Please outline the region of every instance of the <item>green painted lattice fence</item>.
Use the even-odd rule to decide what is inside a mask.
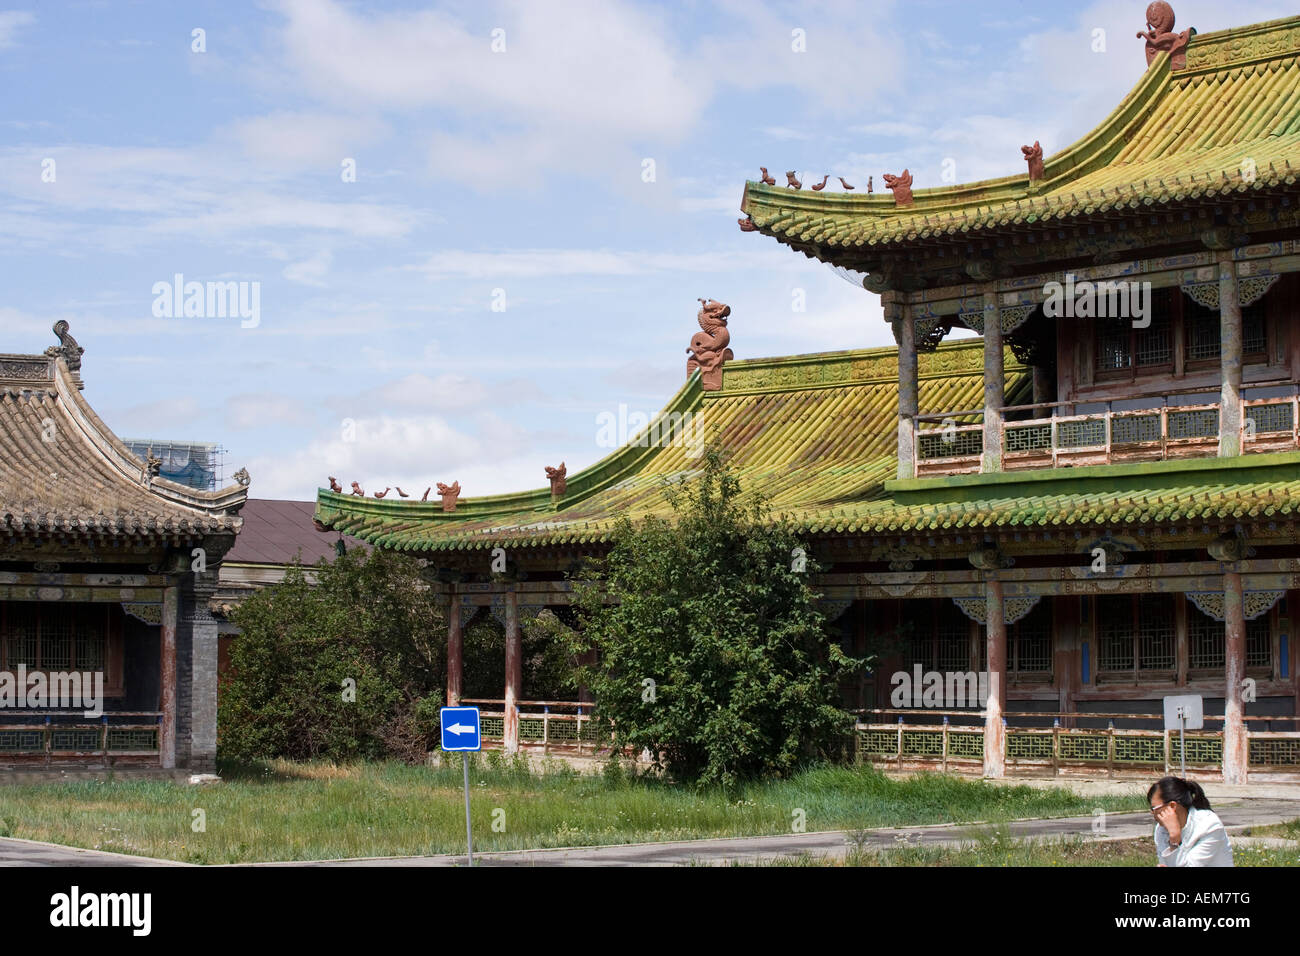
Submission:
[[[1007,729],[1005,759],[1008,767],[1105,767],[1111,769],[1149,769],[1180,766],[1179,735],[1156,731],[1105,729]],[[924,762],[947,764],[978,763],[983,760],[983,729],[943,725],[857,724],[855,736],[857,759],[882,765]],[[1249,733],[1249,767],[1260,770],[1300,771],[1300,733]],[[1202,770],[1220,770],[1223,757],[1222,733],[1195,733],[1186,735],[1186,766]]]

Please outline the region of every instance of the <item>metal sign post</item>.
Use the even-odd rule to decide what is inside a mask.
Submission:
[[[467,862],[469,866],[473,867],[472,848],[472,839],[468,761],[468,753],[462,753],[464,773],[464,788],[467,841]]]
[[[1179,734],[1180,764],[1180,775],[1186,777],[1185,742],[1185,731],[1189,729],[1200,729],[1204,728],[1203,707],[1203,698],[1197,695],[1163,697],[1165,731],[1178,730]]]
[[[468,753],[481,751],[481,725],[478,707],[445,707],[440,709],[441,735],[441,749],[445,752],[463,752],[465,810],[467,841],[467,861],[469,866],[473,867]]]
[[[1186,774],[1185,763],[1185,734],[1187,719],[1187,715],[1186,708],[1180,706],[1176,709],[1180,720],[1180,726],[1179,730],[1180,738],[1180,775],[1185,778]]]

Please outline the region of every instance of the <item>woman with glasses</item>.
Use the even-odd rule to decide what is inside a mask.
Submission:
[[[1166,776],[1148,790],[1148,799],[1156,824],[1154,835],[1160,866],[1181,867],[1230,867],[1234,865],[1232,849],[1222,821],[1211,809],[1202,787],[1197,783],[1174,776]]]

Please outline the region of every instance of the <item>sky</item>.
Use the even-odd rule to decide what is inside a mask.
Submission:
[[[465,498],[545,487],[544,466],[566,462],[570,476],[607,455],[608,416],[656,412],[682,386],[699,297],[731,304],[731,347],[738,359],[893,345],[878,299],[819,263],[736,225],[744,183],[759,170],[856,185],[910,168],[917,189],[1025,172],[1019,146],[1039,140],[1050,157],[1095,128],[1143,75],[1144,2],[956,2],[632,2],[628,0],[417,3],[321,0],[0,1],[0,353],[39,353],[55,341],[50,326],[64,318],[84,349],[85,396],[119,436],[222,444],[226,478],[246,466],[254,497],[311,500],[328,479],[415,491],[459,479]],[[1216,30],[1294,14],[1288,3],[1178,1],[1176,29]],[[177,275],[183,283],[236,284],[246,311],[172,308]]]

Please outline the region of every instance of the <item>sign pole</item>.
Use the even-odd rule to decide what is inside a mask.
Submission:
[[[463,756],[467,856],[468,866],[473,867],[470,791],[468,753],[481,751],[482,735],[480,713],[477,707],[445,707],[440,709],[441,739],[441,748],[444,753],[460,751]]]
[[[1185,758],[1185,732],[1187,717],[1185,709],[1180,708],[1179,712],[1181,721],[1180,732],[1180,766],[1181,770],[1180,775],[1186,779]]]
[[[468,753],[463,753],[465,800],[466,826],[467,838],[467,850],[468,866],[473,867],[472,846],[472,838],[470,810],[469,772],[468,763]]]
[[[1179,763],[1181,776],[1186,777],[1185,731],[1189,729],[1200,730],[1204,728],[1204,709],[1203,698],[1198,695],[1183,695],[1163,697],[1163,707],[1164,729],[1167,743],[1165,749],[1172,743],[1171,731],[1177,730],[1179,735]],[[1170,762],[1166,753],[1166,772]]]

